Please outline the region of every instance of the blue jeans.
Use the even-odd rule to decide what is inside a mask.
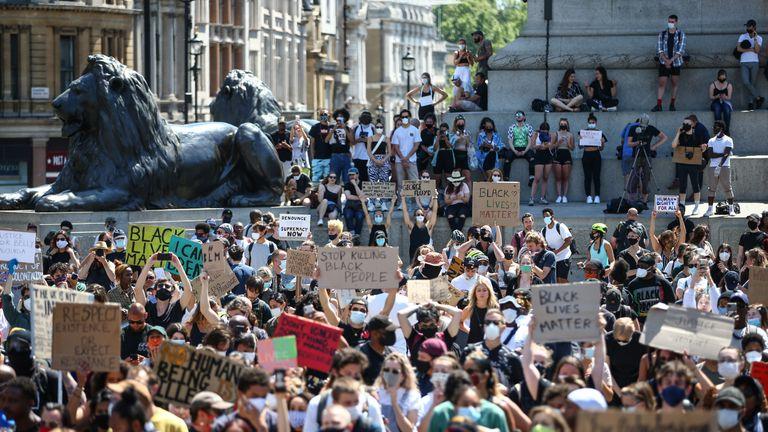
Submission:
[[[364,213],[362,208],[356,209],[345,206],[343,213],[344,218],[347,229],[351,232],[355,234],[360,235],[362,231],[362,227],[364,219]]]
[[[714,120],[722,120],[725,124],[725,132],[728,133],[730,128],[731,116],[733,109],[731,103],[727,101],[720,101],[718,98],[711,103],[711,109],[714,114]]]
[[[330,164],[330,172],[336,174],[337,178],[341,180],[340,184],[346,184],[348,181],[348,171],[352,166],[350,155],[347,153],[335,153],[331,155]]]
[[[330,174],[330,159],[313,159],[311,163],[312,178],[312,182],[316,185],[326,177]]]

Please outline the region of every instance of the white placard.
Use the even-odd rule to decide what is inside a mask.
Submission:
[[[15,258],[18,262],[25,263],[34,263],[36,250],[35,246],[36,238],[36,234],[31,232],[0,230],[0,261],[9,261]]]
[[[280,214],[279,217],[278,238],[282,240],[304,240],[308,238],[310,231],[311,215],[287,214]]]
[[[674,214],[678,211],[678,207],[679,199],[678,195],[655,195],[654,206],[654,210],[658,213],[670,213]]]
[[[31,99],[49,99],[50,97],[50,92],[48,87],[31,87],[30,95]]]
[[[580,138],[579,144],[583,147],[598,147],[602,145],[602,131],[598,130],[580,130],[579,134]]]

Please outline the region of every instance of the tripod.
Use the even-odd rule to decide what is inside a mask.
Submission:
[[[630,192],[642,197],[642,188],[645,180],[644,176],[648,175],[649,179],[657,193],[660,191],[654,175],[651,160],[643,144],[642,144],[637,147],[638,151],[635,153],[632,166],[627,178],[622,196],[619,202],[618,209],[620,209],[629,192],[630,185],[635,177],[637,177],[637,190]],[[642,152],[645,163],[642,171],[642,175],[638,175],[638,160]]]

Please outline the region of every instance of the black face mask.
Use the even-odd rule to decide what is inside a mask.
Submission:
[[[510,260],[514,258],[514,253],[510,252],[506,252],[505,251],[504,256],[506,260]]]
[[[718,81],[722,83],[726,81],[728,79],[726,78],[718,78]]]
[[[22,350],[12,350],[7,353],[8,363],[15,371],[17,375],[24,376],[30,376],[34,368],[34,360],[30,351]]]
[[[749,229],[752,230],[756,230],[758,227],[758,222],[756,221],[749,221],[747,224]]]
[[[172,294],[170,290],[164,289],[158,289],[156,293],[156,298],[161,301],[165,301],[169,300],[172,296]]]
[[[335,241],[338,236],[338,234],[329,234],[328,236],[329,240],[333,241],[334,239]]]
[[[428,373],[429,370],[432,364],[428,361],[418,360],[416,362],[416,368],[418,372],[424,374]]]
[[[381,338],[380,343],[385,346],[392,346],[395,344],[396,340],[396,335],[394,331],[388,331],[383,334]]]
[[[638,243],[639,239],[635,238],[627,238],[627,243],[631,246],[632,246]]]
[[[567,125],[560,125],[559,128],[561,130],[567,130]]]
[[[434,338],[437,333],[437,327],[435,326],[422,326],[420,329],[425,338],[429,339],[430,338]]]
[[[441,267],[440,266],[436,266],[425,264],[422,269],[421,272],[424,277],[428,279],[434,279],[438,277],[441,271]]]
[[[464,130],[465,126],[464,124],[457,124],[457,129],[462,131]]]
[[[99,414],[95,416],[94,417],[94,424],[100,429],[105,430],[109,429],[109,422],[110,418],[109,414]]]

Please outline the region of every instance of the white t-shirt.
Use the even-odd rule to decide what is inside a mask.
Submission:
[[[404,156],[411,152],[417,144],[421,142],[420,134],[417,128],[411,125],[407,127],[397,127],[393,134],[391,143],[394,145],[398,145],[400,149],[400,153]],[[416,152],[414,152],[409,159],[409,162],[415,163],[417,160]],[[396,156],[396,161],[401,162],[400,156]]]
[[[402,412],[406,414],[411,410],[418,409],[421,396],[418,390],[414,389],[406,391],[405,389],[399,388],[396,393],[397,401]],[[379,387],[378,396],[379,403],[383,406],[392,406],[391,395],[385,390]]]
[[[383,430],[385,428],[381,412],[381,406],[377,400],[367,392],[361,392],[359,398],[361,402],[358,406],[361,412],[367,404],[367,419],[375,426]],[[326,393],[321,393],[311,399],[306,410],[305,421],[302,431],[309,432],[319,432],[320,426],[317,421],[317,416],[321,398],[326,397]],[[329,400],[325,405],[326,408],[331,405],[333,401]]]
[[[723,134],[722,139],[716,136],[712,138],[708,141],[708,147],[712,149],[714,153],[724,153],[725,148],[729,148],[733,149],[734,146],[733,141],[729,136]],[[716,167],[720,165],[720,157],[710,159],[710,167]],[[722,165],[726,167],[730,167],[730,163],[731,157],[728,157]]]
[[[749,40],[753,48],[756,43],[762,47],[762,36],[757,35],[752,39],[747,32],[739,36],[737,44],[741,44],[741,42],[745,40]],[[752,51],[741,53],[741,57],[740,62],[744,63],[747,62],[758,62],[759,58],[758,53]]]
[[[386,302],[387,293],[367,296],[368,306],[368,313],[366,322],[382,310]],[[396,324],[399,322],[397,316],[398,312],[408,307],[412,306],[407,297],[397,293],[393,307],[388,317],[390,321]],[[407,344],[401,329],[399,327],[396,331],[396,343],[390,348],[403,354],[407,354]],[[409,319],[412,325],[415,325],[417,321],[414,313]]]
[[[481,277],[491,287],[490,280],[485,276],[480,275],[476,273],[472,278],[467,278],[465,274],[460,275],[451,280],[451,285],[456,288],[464,292],[469,292],[477,283]]]
[[[360,124],[354,128],[354,132],[355,144],[352,150],[352,158],[360,160],[369,160],[369,159],[366,147],[366,141],[361,142],[357,142],[361,135],[362,132],[366,137],[370,137],[374,135],[375,131],[373,124],[364,125]]]
[[[573,237],[566,225],[556,221],[555,224],[551,229],[547,227],[545,229],[545,239],[548,246],[553,251],[562,247],[565,242],[565,239]],[[571,252],[570,248],[565,248],[556,254],[556,262],[563,261],[571,257]],[[557,229],[559,224],[559,234]]]
[[[502,343],[512,350],[514,351],[522,349],[529,335],[529,324],[532,317],[531,315],[518,315],[514,322],[517,324],[517,330],[511,338],[509,336],[512,331],[512,328],[506,327],[502,330],[501,339]]]

